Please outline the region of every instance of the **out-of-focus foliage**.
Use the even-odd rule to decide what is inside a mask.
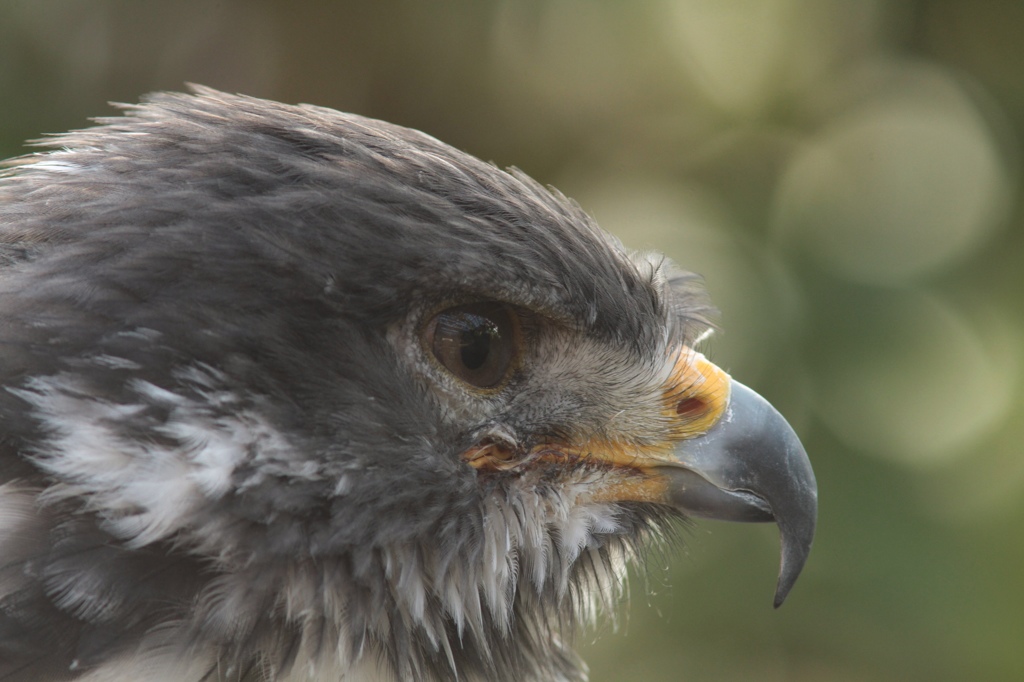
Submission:
[[[594,682],[625,680],[1024,680],[1024,399],[1021,392],[1024,343],[1024,236],[1019,167],[1024,108],[1024,3],[839,0],[459,0],[448,2],[237,0],[176,2],[0,0],[0,152],[21,153],[21,140],[86,125],[86,117],[111,113],[105,101],[134,101],[145,92],[196,83],[275,99],[317,103],[417,127],[501,166],[514,164],[572,196],[631,247],[662,250],[683,266],[703,273],[721,310],[723,331],[706,348],[716,360],[772,399],[803,434],[820,478],[821,514],[818,539],[804,576],[781,611],[770,610],[777,541],[771,528],[699,524],[682,552],[660,560],[636,580],[615,634],[586,635]]]

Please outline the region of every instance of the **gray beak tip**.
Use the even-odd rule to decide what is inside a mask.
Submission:
[[[728,411],[705,435],[680,446],[676,454],[685,472],[674,473],[672,487],[674,503],[683,510],[700,517],[739,521],[776,521],[780,532],[781,562],[774,602],[776,609],[785,600],[806,562],[814,537],[817,514],[817,488],[814,473],[805,450],[788,422],[763,398],[739,382],[732,381]]]
[[[809,554],[811,547],[811,542],[802,542],[798,545],[794,545],[798,540],[787,539],[786,534],[781,534],[782,554],[779,574],[774,599],[774,608],[779,608],[785,600],[800,574]]]
[[[813,543],[817,514],[817,494],[815,482],[811,473],[809,481],[806,477],[801,481],[810,487],[794,498],[794,502],[785,509],[774,511],[780,531],[781,557],[779,574],[774,601],[774,608],[780,607],[788,595],[805,565]]]

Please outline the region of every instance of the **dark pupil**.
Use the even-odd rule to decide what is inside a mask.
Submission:
[[[473,303],[451,308],[439,313],[426,328],[428,348],[441,365],[459,379],[477,388],[492,388],[499,384],[509,371],[516,353],[514,320],[508,308],[500,304],[490,303]]]
[[[492,342],[499,334],[497,326],[491,321],[485,318],[474,315],[465,315],[459,326],[463,328],[459,335],[460,357],[463,364],[467,369],[474,370],[478,369],[484,365],[490,353]]]

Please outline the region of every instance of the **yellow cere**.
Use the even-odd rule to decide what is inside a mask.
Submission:
[[[479,445],[464,453],[464,458],[473,468],[499,470],[512,469],[526,462],[559,462],[571,458],[591,457],[618,468],[634,469],[638,475],[610,485],[598,496],[602,499],[656,501],[664,498],[667,482],[660,476],[650,476],[652,469],[672,461],[675,443],[703,434],[719,420],[727,407],[730,390],[730,377],[701,354],[688,348],[683,348],[674,359],[670,373],[662,388],[662,414],[669,426],[665,441],[657,445],[642,447],[613,440],[595,438],[583,443],[546,443],[535,446],[528,455],[517,455],[501,445],[489,443]]]

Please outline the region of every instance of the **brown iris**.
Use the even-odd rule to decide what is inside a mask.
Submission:
[[[424,330],[424,344],[442,366],[462,381],[478,388],[494,388],[508,376],[518,352],[518,338],[514,313],[504,304],[493,302],[481,302],[456,306],[442,311],[433,318]]]

